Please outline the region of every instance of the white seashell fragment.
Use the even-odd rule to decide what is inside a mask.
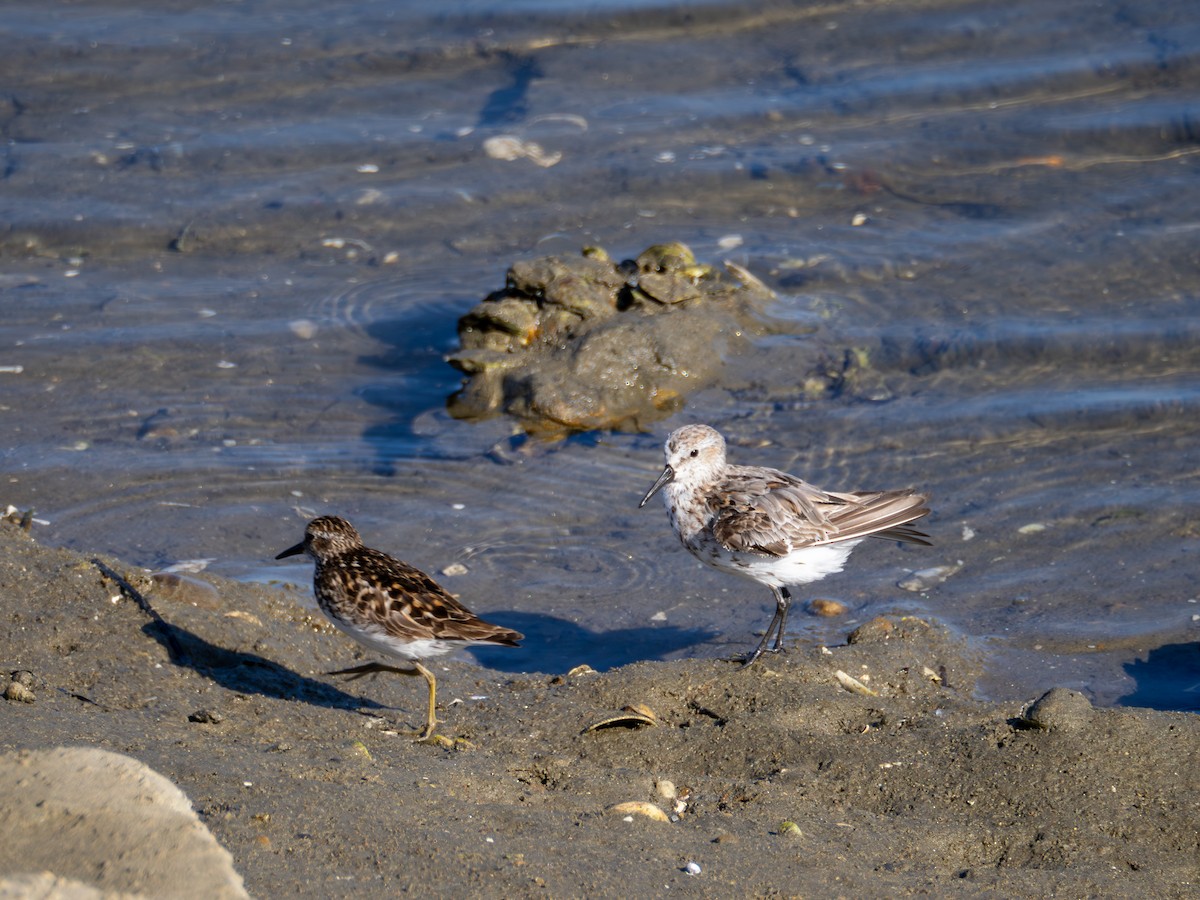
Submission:
[[[610,806],[608,811],[616,814],[630,817],[625,821],[632,821],[632,815],[640,815],[656,821],[669,822],[669,818],[663,810],[654,804],[644,801],[628,801]]]
[[[835,676],[841,685],[850,692],[870,696],[878,696],[878,693],[867,686],[857,679],[841,670],[836,670]]]
[[[562,154],[558,152],[548,153],[537,142],[525,141],[513,135],[498,135],[486,139],[483,143],[484,152],[491,158],[508,161],[526,158],[542,167],[550,167],[562,160]]]
[[[939,566],[915,571],[897,583],[897,587],[914,592],[922,592],[942,583],[961,569],[963,563],[959,560],[956,564]]]
[[[317,334],[317,327],[316,323],[308,319],[299,319],[291,321],[288,325],[289,330],[296,336],[304,340],[311,340]]]

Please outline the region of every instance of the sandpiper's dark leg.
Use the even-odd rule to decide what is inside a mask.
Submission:
[[[787,616],[790,606],[790,593],[786,587],[782,587],[776,591],[776,596],[778,619],[778,627],[775,644],[773,648],[775,652],[780,652],[784,649],[783,644]]]
[[[762,639],[755,649],[745,658],[742,667],[747,667],[754,663],[764,652],[778,652],[782,649],[783,631],[790,599],[790,595],[786,589],[772,588],[776,601],[776,609],[773,617]],[[773,634],[775,638],[775,643],[773,647],[769,647]]]

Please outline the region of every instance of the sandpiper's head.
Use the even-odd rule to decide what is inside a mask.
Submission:
[[[721,434],[709,426],[701,424],[681,426],[669,435],[664,446],[666,464],[663,472],[641,501],[641,507],[665,485],[676,481],[693,485],[702,484],[719,473],[725,463],[726,445]]]
[[[302,553],[306,553],[315,560],[320,561],[329,559],[354,548],[362,546],[362,541],[356,529],[345,519],[335,516],[321,516],[310,521],[306,527],[304,541],[278,554],[276,560]]]

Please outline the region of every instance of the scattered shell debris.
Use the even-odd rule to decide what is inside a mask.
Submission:
[[[784,821],[778,827],[777,832],[779,835],[791,838],[798,838],[804,836],[801,829],[794,821]]]
[[[298,319],[293,321],[288,324],[289,330],[297,337],[304,340],[310,340],[316,336],[317,332],[317,325],[312,320],[306,319]]]
[[[4,691],[5,699],[12,702],[34,703],[36,698],[32,689],[34,680],[32,672],[21,670],[11,672],[11,681]]]
[[[875,697],[879,696],[878,692],[870,688],[860,680],[839,669],[835,672],[835,676],[840,684],[848,691],[862,695]]]
[[[660,779],[655,786],[658,796],[669,803],[672,811],[671,821],[676,821],[685,814],[692,799],[692,789],[686,786],[677,787],[672,781],[665,779]]]
[[[589,664],[581,664],[574,667],[567,672],[567,677],[573,677],[585,675],[596,674],[596,671]]]
[[[466,566],[460,562],[455,562],[444,567],[441,571],[442,576],[452,577],[467,574],[468,570]]]
[[[953,564],[938,566],[915,571],[897,583],[897,587],[914,592],[922,592],[944,582],[961,569],[963,564],[961,560]]]
[[[625,706],[618,715],[608,717],[586,727],[581,733],[595,732],[602,729],[619,727],[633,729],[645,726],[657,726],[657,716],[645,705],[638,704]]]
[[[549,123],[562,123],[572,125],[578,128],[582,132],[586,132],[589,127],[588,121],[584,116],[573,113],[546,113],[534,117],[530,120],[530,124]]]
[[[48,521],[35,518],[35,510],[31,508],[24,510],[9,504],[2,515],[0,515],[0,521],[6,521],[19,526],[24,531],[29,532],[35,522],[41,525],[49,525]]]
[[[484,152],[491,158],[506,161],[513,161],[524,158],[542,167],[551,167],[561,161],[563,155],[559,152],[547,153],[541,145],[532,141],[526,141],[514,135],[497,135],[486,139],[483,143]]]
[[[634,815],[644,816],[653,820],[667,823],[671,822],[668,816],[661,808],[654,804],[646,801],[626,801],[609,807],[607,811],[615,814],[625,816],[627,821],[632,821]]]
[[[234,610],[225,613],[223,617],[244,621],[256,627],[263,628],[263,622],[256,616],[249,612],[241,610]]]
[[[684,870],[687,874],[695,876],[701,874],[702,870],[701,866],[694,861],[690,861],[685,865]]]
[[[180,560],[164,568],[160,571],[170,573],[197,573],[205,570],[211,563],[215,561],[215,558],[197,558],[191,559]]]
[[[361,239],[341,237],[329,237],[321,240],[321,246],[330,249],[343,249],[360,250],[367,253],[373,253],[374,249],[369,243]]]
[[[1029,523],[1017,529],[1019,534],[1026,535],[1040,533],[1046,530],[1047,525],[1043,523]]]

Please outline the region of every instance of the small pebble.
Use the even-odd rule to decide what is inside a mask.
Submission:
[[[288,327],[295,336],[304,340],[309,340],[316,336],[317,331],[317,327],[316,323],[308,319],[297,319],[289,323]]]
[[[204,724],[218,724],[224,721],[224,716],[220,713],[214,710],[208,709],[202,709],[189,714],[188,719],[189,722]]]
[[[689,861],[684,868],[687,873],[694,876],[701,874],[702,870],[700,865],[693,861]]]
[[[456,562],[445,567],[441,570],[441,574],[448,577],[458,576],[466,574],[468,570],[464,564]]]
[[[890,637],[895,628],[894,624],[889,619],[882,617],[878,617],[863,624],[850,633],[847,638],[848,644],[858,644],[875,643],[885,641]]]
[[[35,702],[35,696],[32,690],[27,686],[14,679],[6,688],[4,694],[5,699],[14,702],[31,703]]]
[[[835,617],[845,615],[848,611],[848,607],[844,604],[838,601],[829,599],[820,598],[812,600],[809,606],[810,611],[816,615],[824,617]]]
[[[1093,713],[1092,705],[1086,696],[1080,692],[1058,687],[1050,690],[1031,705],[1025,712],[1024,719],[1028,724],[1040,729],[1049,730],[1076,731],[1090,724]]]

